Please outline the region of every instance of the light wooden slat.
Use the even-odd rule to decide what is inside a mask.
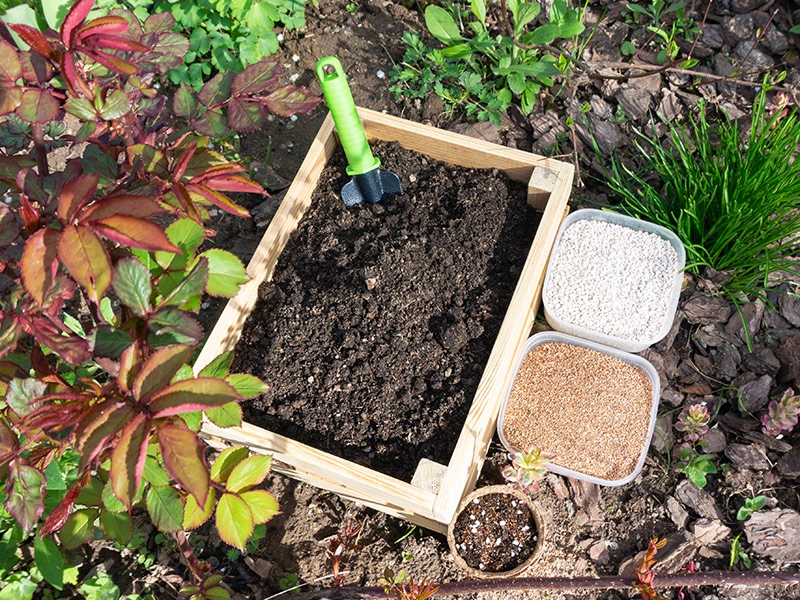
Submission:
[[[434,518],[448,524],[453,517],[462,497],[471,490],[474,485],[494,434],[500,405],[511,376],[514,360],[519,350],[530,334],[539,305],[544,274],[558,229],[565,213],[573,179],[574,166],[562,162],[550,197],[493,348],[457,444],[446,471],[434,507]]]
[[[244,445],[275,456],[277,471],[436,531],[444,531],[462,495],[471,489],[494,432],[499,401],[493,397],[495,390],[504,386],[510,361],[528,334],[538,306],[544,270],[557,229],[563,217],[571,185],[572,167],[561,162],[359,108],[359,112],[371,140],[397,141],[406,148],[461,166],[502,169],[513,178],[528,182],[529,201],[535,206],[545,206],[544,214],[508,311],[512,318],[505,319],[454,454],[446,471],[438,495],[247,423],[241,427],[221,429],[205,422],[201,433],[209,438]],[[199,370],[220,353],[235,348],[246,319],[257,301],[259,284],[272,277],[277,259],[306,209],[322,169],[338,145],[329,115],[311,146],[309,152],[247,268],[252,278],[227,305],[196,362],[195,371]]]

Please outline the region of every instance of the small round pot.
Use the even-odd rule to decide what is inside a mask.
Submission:
[[[537,560],[541,554],[543,546],[544,522],[538,509],[529,496],[517,489],[506,485],[495,485],[477,489],[463,499],[452,521],[448,526],[447,537],[450,550],[458,567],[470,577],[481,579],[505,578],[518,576]],[[491,525],[480,523],[480,513],[471,521],[468,514],[459,523],[459,518],[469,508],[474,505],[480,505],[483,497],[498,494],[509,496],[511,501],[516,503],[517,510],[528,511],[536,528],[536,538],[532,552],[521,563],[507,570],[489,571],[467,563],[456,540],[457,529],[464,528],[469,529],[474,536],[479,534],[482,541],[486,535],[500,541],[495,544],[499,550],[511,552],[523,547],[511,545],[503,537],[506,520],[502,518],[497,522],[493,521]],[[475,513],[475,506],[470,510]]]

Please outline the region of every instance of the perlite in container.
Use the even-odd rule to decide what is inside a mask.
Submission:
[[[685,264],[685,249],[677,236],[666,228],[624,215],[592,209],[582,209],[570,214],[561,225],[548,266],[542,296],[546,319],[554,330],[590,340],[628,352],[640,352],[663,338],[670,329],[678,303]]]

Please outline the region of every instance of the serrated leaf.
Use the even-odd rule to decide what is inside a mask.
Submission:
[[[196,118],[199,112],[199,101],[194,91],[191,87],[184,83],[179,86],[173,98],[173,110],[177,116],[189,120]]]
[[[67,549],[75,549],[91,539],[95,521],[98,515],[97,509],[91,508],[85,508],[78,510],[71,514],[60,531],[59,535],[62,545]]]
[[[102,502],[102,492],[104,485],[103,481],[96,476],[92,476],[86,485],[81,490],[76,502],[77,504],[94,507],[99,507]]]
[[[25,532],[29,532],[40,518],[44,510],[44,498],[46,481],[43,473],[33,467],[22,464],[17,459],[9,464],[8,486],[9,496],[4,505],[8,512]]]
[[[131,541],[133,534],[133,525],[130,516],[127,512],[119,512],[101,511],[99,520],[100,526],[107,539],[125,546]]]
[[[203,340],[203,328],[197,321],[181,310],[168,307],[153,313],[148,320],[148,327],[153,334],[147,338],[152,348],[156,348],[168,345],[180,344],[197,345]]]
[[[225,376],[225,381],[232,385],[237,392],[246,399],[251,399],[269,391],[269,386],[258,378],[252,375],[241,373],[236,373]]]
[[[231,402],[219,407],[205,410],[205,413],[210,421],[219,427],[236,427],[242,425],[243,416],[241,407],[238,402]]]
[[[20,417],[25,417],[41,406],[41,402],[37,401],[45,394],[47,384],[34,378],[19,378],[15,377],[9,382],[5,397],[5,400],[9,408]]]
[[[217,458],[210,469],[210,475],[213,482],[222,484],[226,483],[230,474],[235,467],[248,457],[250,451],[245,447],[238,446],[225,449]]]
[[[230,493],[239,493],[245,491],[254,486],[259,484],[265,479],[269,472],[272,460],[271,456],[259,455],[254,455],[240,462],[231,472],[227,480],[227,488]]]
[[[96,235],[90,230],[84,227],[76,227],[69,224],[62,232],[58,242],[58,256],[73,278],[85,289],[90,300],[96,305],[104,295],[111,283],[112,269],[111,261],[105,247]]]
[[[235,75],[232,86],[232,92],[234,96],[247,95],[264,92],[273,86],[277,82],[281,72],[280,66],[278,62],[273,60],[264,60],[246,67],[242,72]]]
[[[20,268],[23,284],[26,290],[39,305],[43,306],[47,295],[54,283],[57,267],[58,245],[59,235],[57,231],[52,229],[40,229],[27,240],[24,246],[20,263]]]
[[[22,90],[18,87],[9,86],[7,83],[0,83],[0,115],[5,115],[13,112],[18,108],[22,99]]]
[[[64,558],[57,546],[51,539],[35,536],[34,541],[34,558],[36,565],[47,583],[60,591],[63,587]]]
[[[146,454],[148,440],[151,428],[151,422],[142,414],[138,414],[125,426],[111,455],[110,479],[114,495],[130,510],[135,496],[140,485]]]
[[[202,506],[198,505],[193,496],[189,495],[186,499],[186,504],[184,509],[183,528],[187,530],[194,529],[204,524],[212,516],[216,499],[215,490],[210,486],[206,500]]]
[[[207,498],[209,487],[209,473],[203,458],[204,445],[200,441],[195,433],[187,429],[172,425],[164,425],[158,428],[158,438],[163,460],[168,472],[176,482],[192,495],[199,505]]]
[[[155,458],[151,456],[147,456],[143,473],[144,480],[155,486],[164,486],[169,484],[169,478],[165,470]]]
[[[66,181],[62,187],[58,198],[57,215],[64,223],[71,224],[78,211],[89,202],[97,189],[99,181],[99,175],[95,174],[83,174]]]
[[[241,400],[241,397],[232,386],[223,380],[212,378],[199,377],[194,379],[175,382],[153,395],[149,404],[150,411],[154,418],[162,418],[188,412],[221,406],[229,402]]]
[[[12,210],[3,203],[0,207],[0,247],[9,245],[19,236],[19,225]]]
[[[216,585],[211,587],[204,590],[204,600],[231,600],[231,597],[228,591],[224,588],[218,585]]]
[[[233,494],[225,493],[220,498],[216,512],[215,523],[221,539],[230,545],[244,551],[248,538],[252,535],[255,525],[252,512],[247,504],[239,497]]]
[[[218,111],[208,110],[200,117],[191,121],[191,124],[198,133],[214,138],[221,138],[227,135],[230,131],[227,125],[227,121],[224,115]]]
[[[101,492],[102,508],[105,510],[112,512],[124,512],[127,510],[125,504],[120,501],[114,494],[111,481],[109,480],[103,488]]]
[[[120,301],[138,316],[144,316],[151,308],[150,298],[152,293],[152,286],[149,270],[138,259],[131,257],[119,261],[114,271],[112,286]]]
[[[232,297],[238,292],[240,285],[249,281],[249,277],[242,262],[232,253],[219,249],[211,249],[200,254],[199,258],[207,258],[209,265],[209,275],[206,289],[207,293],[215,296]]]
[[[204,106],[209,107],[216,106],[221,104],[230,98],[234,78],[234,74],[228,70],[217,74],[204,84],[198,95],[198,99]]]
[[[200,431],[203,419],[203,411],[193,411],[191,412],[183,413],[179,416],[184,422],[189,429],[196,432]]]
[[[189,218],[182,218],[170,224],[167,228],[165,232],[170,242],[180,249],[180,254],[168,253],[156,253],[156,262],[165,269],[183,269],[187,264],[187,259],[193,256],[196,250],[205,238],[205,230],[200,224]]]
[[[156,392],[163,391],[181,367],[189,361],[193,350],[192,346],[178,345],[157,350],[151,354],[136,377],[133,384],[133,393],[138,400],[145,401],[149,400]]]
[[[100,325],[91,332],[89,339],[92,346],[92,351],[95,356],[115,359],[119,358],[126,348],[130,346],[133,341],[128,332],[108,325]]]
[[[123,245],[139,248],[154,252],[179,252],[178,248],[171,244],[160,226],[146,219],[127,215],[117,214],[91,222],[91,228],[110,240]]]
[[[257,130],[263,125],[266,114],[264,109],[258,101],[241,100],[237,98],[233,98],[229,103],[227,107],[227,124],[232,130],[242,133],[251,132]]]
[[[15,110],[15,114],[21,119],[29,123],[46,123],[57,118],[60,106],[58,101],[48,91],[32,88],[28,88],[23,91],[20,103]]]
[[[21,74],[21,66],[17,50],[4,40],[0,40],[0,80],[7,82],[13,85]]]
[[[228,351],[221,354],[216,357],[205,366],[198,374],[200,376],[222,378],[224,378],[228,375],[233,356],[232,352]]]
[[[154,525],[163,532],[172,532],[180,530],[182,526],[184,506],[179,493],[176,489],[169,486],[153,486],[148,491],[146,499],[146,506]]]
[[[113,90],[107,97],[104,103],[100,109],[100,116],[106,120],[112,120],[119,119],[130,111],[131,105],[129,96],[123,90]]]
[[[66,112],[84,121],[92,122],[96,118],[97,112],[93,104],[86,98],[70,96],[67,100],[64,106]]]
[[[280,513],[278,502],[274,496],[265,490],[252,490],[241,493],[240,496],[250,509],[253,515],[255,525],[267,522],[275,516]]]
[[[289,116],[297,114],[306,114],[312,110],[321,102],[321,98],[315,96],[306,88],[302,86],[293,86],[289,85],[278,88],[269,93],[263,100],[270,111],[280,116]]]
[[[201,297],[208,284],[209,274],[209,261],[205,258],[199,258],[190,271],[162,301],[160,305],[164,306],[185,307],[186,304]]]

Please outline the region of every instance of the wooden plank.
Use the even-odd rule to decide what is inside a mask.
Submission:
[[[436,531],[444,531],[462,495],[471,489],[494,432],[500,400],[486,398],[488,394],[502,385],[517,347],[527,338],[539,301],[544,268],[566,205],[572,178],[572,167],[557,161],[411,122],[365,109],[358,109],[371,140],[398,141],[406,148],[458,165],[476,168],[499,168],[514,178],[528,182],[529,200],[544,204],[545,194],[549,200],[509,309],[510,318],[505,319],[454,454],[442,480],[442,487],[438,494],[423,489],[246,423],[242,427],[221,429],[205,422],[201,433],[208,438],[244,445],[275,456],[277,471]],[[338,145],[329,115],[311,146],[308,154],[248,266],[248,272],[252,278],[227,305],[194,366],[197,372],[220,353],[235,348],[247,317],[257,302],[259,285],[272,277],[277,259],[306,209],[322,169]],[[537,169],[559,173],[555,181],[532,177]]]
[[[432,510],[435,494],[373,470],[247,423],[235,428],[220,428],[210,423],[204,423],[201,434],[211,439],[219,439],[232,444],[246,445],[254,451],[272,455],[274,460],[274,470],[293,478],[333,492],[400,518],[439,532],[446,532],[446,525],[435,520],[432,515]]]
[[[573,181],[574,166],[562,163],[529,253],[476,393],[465,423],[441,484],[441,488],[434,505],[434,518],[443,523],[450,523],[463,496],[473,488],[494,434],[501,403],[510,379],[515,357],[530,333],[540,302],[544,274],[552,247],[566,209]]]

